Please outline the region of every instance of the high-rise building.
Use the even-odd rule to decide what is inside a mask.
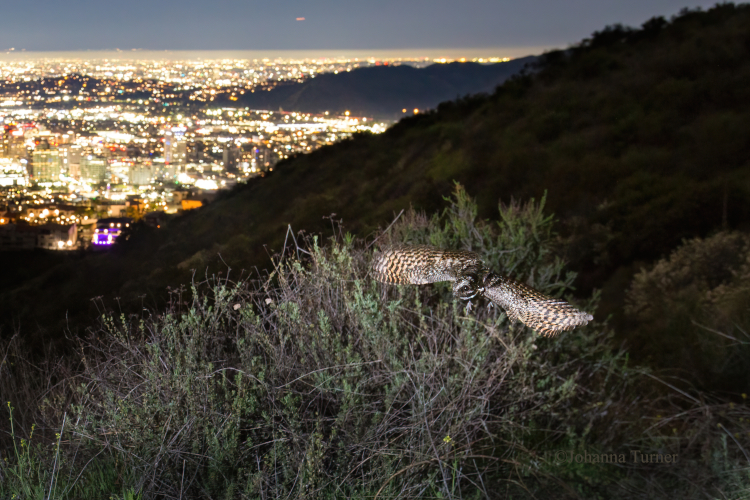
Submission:
[[[0,186],[23,186],[28,185],[28,178],[26,168],[17,159],[7,158],[0,158]]]
[[[107,159],[103,157],[89,154],[80,158],[80,176],[81,180],[93,185],[97,185],[104,182],[108,182],[110,177],[109,167]]]
[[[183,127],[174,127],[165,131],[164,146],[164,156],[166,165],[177,165],[178,167],[184,165],[187,159],[187,143],[185,137],[185,133],[186,129]]]
[[[14,128],[10,125],[5,125],[3,129],[2,138],[2,142],[0,145],[0,153],[4,157],[9,157],[8,153],[10,141],[11,133]]]
[[[240,158],[241,152],[239,148],[237,148],[234,142],[227,142],[224,146],[222,157],[223,165],[224,169],[234,169],[237,165],[238,161]]]
[[[80,145],[74,144],[64,144],[59,147],[61,159],[62,157],[63,171],[69,176],[77,179],[81,179],[81,171],[80,166],[83,149]]]
[[[60,181],[60,175],[62,172],[62,163],[59,152],[56,148],[51,148],[46,140],[41,142],[35,149],[32,158],[33,158],[32,169],[34,180],[37,182],[55,182]]]
[[[154,169],[151,162],[142,162],[138,161],[129,167],[129,184],[138,186],[150,184],[154,178]]]
[[[13,125],[6,125],[3,130],[2,143],[2,150],[0,153],[7,158],[25,158],[27,155],[27,149],[24,140],[24,133],[22,129],[20,129]]]

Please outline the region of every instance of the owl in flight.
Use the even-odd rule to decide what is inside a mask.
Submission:
[[[376,255],[372,264],[375,279],[381,282],[397,284],[423,284],[441,281],[452,281],[453,295],[466,302],[481,295],[503,308],[511,321],[519,320],[531,328],[546,336],[553,336],[563,331],[587,324],[594,317],[575,308],[565,301],[547,296],[524,284],[507,277],[490,272],[475,252],[442,250],[428,245],[390,247]]]

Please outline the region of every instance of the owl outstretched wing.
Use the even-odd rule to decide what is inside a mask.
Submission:
[[[466,251],[455,251],[443,250],[427,245],[416,245],[412,246],[395,246],[384,250],[375,256],[372,265],[375,279],[381,282],[397,284],[424,284],[442,281],[455,281],[470,273],[475,273],[482,268],[481,260],[477,253]]]
[[[593,319],[591,315],[577,309],[566,301],[548,296],[524,284],[510,278],[492,273],[490,273],[484,278],[482,294],[494,303],[501,306],[506,312],[510,320],[518,320],[533,329],[546,336],[554,336],[561,332],[586,324]]]

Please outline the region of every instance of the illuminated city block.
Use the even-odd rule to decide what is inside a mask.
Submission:
[[[93,237],[91,242],[93,247],[100,249],[107,248],[114,244],[124,229],[128,228],[133,221],[132,219],[123,217],[121,218],[111,218],[99,219],[97,222]]]
[[[203,205],[201,201],[197,200],[193,200],[183,199],[181,202],[182,209],[185,210],[190,210],[194,209],[199,208]]]
[[[107,234],[100,233],[95,235],[93,241],[92,239],[92,244],[99,246],[108,246],[113,244],[116,239],[119,235],[120,231]]]
[[[151,162],[141,162],[139,161],[129,167],[128,173],[129,179],[129,184],[137,186],[148,185],[153,181],[155,176],[154,167]]]
[[[80,175],[82,180],[94,185],[109,181],[110,176],[111,176],[107,159],[100,156],[88,155],[80,158]]]
[[[58,149],[50,149],[47,145],[47,148],[40,148],[34,151],[32,158],[33,158],[32,169],[34,176],[35,182],[56,182],[60,180],[60,175],[62,172],[62,163]]]
[[[43,248],[50,250],[70,250],[75,246],[77,237],[77,227],[75,224],[71,225],[57,225],[49,224],[40,227],[37,246]]]
[[[47,250],[72,250],[76,248],[77,244],[77,224],[71,224],[65,225],[50,223],[36,226],[9,224],[3,226],[3,233],[0,237],[0,250],[24,250],[34,248],[39,248]]]
[[[28,176],[25,166],[15,159],[7,158],[0,158],[0,186],[4,187],[15,186],[24,186],[28,185]]]

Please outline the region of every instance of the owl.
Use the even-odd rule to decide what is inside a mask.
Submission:
[[[372,264],[375,279],[381,282],[399,284],[423,284],[451,280],[453,295],[466,302],[481,296],[502,307],[511,321],[519,320],[526,325],[546,336],[553,336],[562,331],[586,324],[594,318],[590,315],[577,309],[565,301],[548,296],[520,282],[490,271],[476,253],[468,251],[451,251],[425,245],[391,247],[376,255]]]

